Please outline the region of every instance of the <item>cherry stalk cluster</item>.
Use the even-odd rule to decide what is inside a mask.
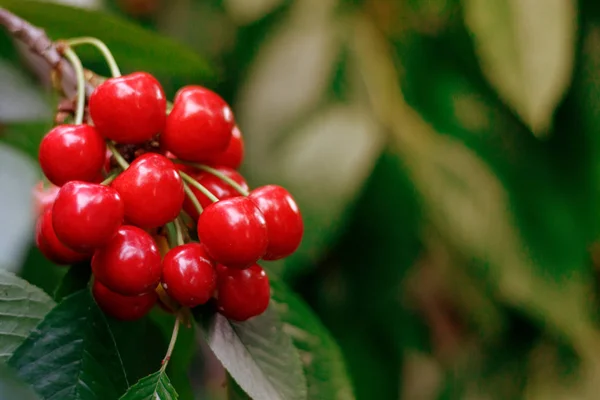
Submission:
[[[244,143],[230,107],[218,94],[202,86],[185,86],[178,91],[172,103],[168,103],[160,83],[150,73],[138,72],[122,76],[109,50],[95,38],[65,40],[61,50],[77,74],[78,94],[72,119],[51,129],[42,140],[39,150],[39,163],[49,183],[41,183],[35,190],[41,205],[36,231],[36,244],[45,256],[58,265],[68,265],[90,260],[93,276],[92,292],[100,308],[110,316],[124,320],[139,319],[157,304],[173,312],[214,301],[218,311],[231,320],[243,321],[265,312],[270,298],[269,280],[258,260],[276,260],[289,256],[298,248],[303,234],[303,221],[295,200],[284,187],[269,185],[250,189],[238,170],[244,156]],[[85,95],[86,84],[83,67],[73,48],[82,44],[92,44],[102,51],[111,68],[112,76],[95,87],[89,98]]]

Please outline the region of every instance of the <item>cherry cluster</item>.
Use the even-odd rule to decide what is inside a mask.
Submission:
[[[274,185],[262,186],[250,191],[244,177],[237,171],[244,156],[244,143],[230,107],[217,93],[200,86],[187,86],[178,91],[172,104],[168,104],[160,83],[150,74],[140,72],[105,80],[95,88],[87,103],[87,123],[57,125],[43,138],[39,151],[40,166],[51,186],[43,185],[37,188],[41,208],[36,229],[36,243],[42,253],[56,264],[67,265],[91,260],[93,279],[92,292],[99,306],[109,315],[124,320],[141,318],[157,303],[163,307],[195,307],[214,299],[219,312],[230,319],[242,321],[265,312],[270,298],[269,278],[257,261],[282,259],[298,249],[303,233],[303,221],[297,205],[287,189]],[[160,243],[171,243],[165,249]]]

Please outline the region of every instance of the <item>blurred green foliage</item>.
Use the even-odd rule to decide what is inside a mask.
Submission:
[[[252,185],[275,183],[287,186],[299,201],[306,223],[306,235],[299,252],[287,260],[269,265],[269,270],[292,286],[317,313],[342,351],[358,399],[597,399],[600,392],[600,338],[597,325],[597,240],[600,234],[600,8],[593,0],[201,0],[125,0],[104,2],[108,18],[96,19],[96,13],[22,1],[0,0],[47,30],[52,37],[94,35],[107,42],[126,71],[144,69],[157,74],[172,95],[180,84],[204,84],[219,91],[235,108],[238,123],[246,138],[247,158],[242,168]],[[44,126],[39,120],[5,126],[0,139],[33,156]],[[47,272],[45,263],[33,249],[22,274],[51,293],[60,277]],[[0,36],[3,60],[23,69],[5,36]],[[85,65],[105,73],[96,53],[83,52]],[[119,25],[127,19],[145,28]]]

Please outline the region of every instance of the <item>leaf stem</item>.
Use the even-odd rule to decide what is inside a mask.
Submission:
[[[129,163],[124,159],[120,153],[116,148],[112,142],[108,141],[107,144],[108,149],[109,149],[120,167],[124,170],[125,170],[129,167]]]
[[[187,183],[188,182],[183,182],[184,191],[186,195],[192,203],[199,215],[203,212],[203,208],[201,204],[199,202],[197,198],[192,191]]]
[[[122,75],[114,57],[109,49],[104,42],[96,38],[90,37],[82,37],[78,38],[74,38],[63,41],[72,47],[84,44],[88,44],[93,46],[97,48],[102,54],[106,61],[111,71],[111,75],[114,77],[118,77]]]
[[[188,165],[198,169],[209,173],[217,177],[225,182],[231,186],[243,196],[248,196],[249,192],[238,183],[232,179],[216,169],[206,165],[202,164],[189,162],[178,160],[176,162],[186,165]]]
[[[83,121],[85,102],[86,97],[85,92],[85,78],[84,73],[83,66],[78,56],[72,49],[67,47],[64,51],[64,55],[71,64],[74,70],[76,75],[77,87],[77,103],[74,122],[76,125],[82,124]]]
[[[175,323],[173,329],[171,339],[167,351],[166,355],[162,361],[161,372],[165,371],[175,346],[178,335],[180,324],[180,312],[176,316]]]
[[[205,187],[198,182],[189,175],[183,171],[179,171],[180,174],[184,181],[185,181],[190,185],[197,189],[210,199],[212,202],[216,202],[220,200]]]

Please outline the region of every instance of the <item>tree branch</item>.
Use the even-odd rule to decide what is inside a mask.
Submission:
[[[43,29],[36,27],[14,14],[4,8],[0,7],[0,25],[5,27],[12,37],[21,42],[34,54],[38,56],[49,65],[51,69],[57,73],[60,80],[63,91],[68,95],[74,94],[77,84],[76,75],[71,65],[63,57],[57,46],[47,35]],[[89,95],[94,88],[88,84],[86,90]]]

